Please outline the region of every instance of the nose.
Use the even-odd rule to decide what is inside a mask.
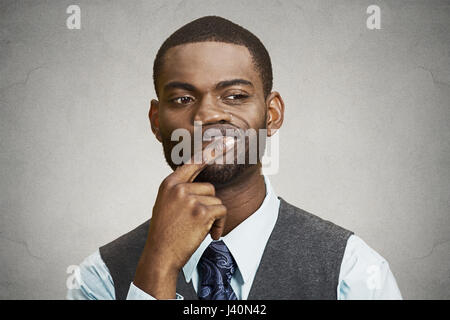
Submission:
[[[220,123],[229,123],[231,120],[231,114],[218,105],[217,101],[210,95],[206,95],[208,96],[204,96],[198,105],[194,118],[194,121],[201,121],[203,125],[213,124]]]

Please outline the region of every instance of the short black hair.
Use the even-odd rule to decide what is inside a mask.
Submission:
[[[260,40],[252,33],[246,29],[224,18],[217,16],[206,16],[197,19],[181,27],[166,39],[158,51],[153,66],[153,79],[156,93],[158,96],[157,85],[157,80],[160,75],[164,60],[164,56],[169,49],[178,45],[190,43],[212,41],[241,45],[246,47],[249,51],[253,59],[254,64],[262,79],[264,96],[267,97],[271,91],[273,79],[272,68],[270,57],[266,49]]]

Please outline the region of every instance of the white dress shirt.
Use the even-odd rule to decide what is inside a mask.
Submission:
[[[265,248],[278,216],[280,201],[273,190],[268,178],[264,176],[266,187],[266,197],[258,210],[251,215],[226,235],[220,238],[226,245],[236,261],[237,267],[231,281],[231,286],[239,300],[246,300],[248,296]],[[362,239],[355,235],[351,235],[348,240],[341,265],[337,290],[338,300],[364,299],[402,299],[398,286],[386,260],[366,244]],[[80,263],[79,287],[69,289],[67,293],[67,299],[115,299],[115,294],[113,280],[98,250]],[[209,234],[204,240],[182,269],[187,282],[191,281],[196,292],[198,288],[199,276],[197,269],[197,265],[204,251],[213,240]],[[127,300],[151,300],[155,298],[130,283]],[[181,295],[177,293],[176,299],[184,299]]]

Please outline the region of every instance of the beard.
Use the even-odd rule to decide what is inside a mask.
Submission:
[[[239,163],[243,161],[238,161],[238,149],[236,141],[233,149],[234,155],[232,163],[212,163],[207,165],[197,176],[193,182],[208,182],[214,185],[217,190],[231,183],[238,178],[242,176],[248,171],[261,164],[261,159],[265,150],[266,140],[265,142],[266,136],[264,135],[260,138],[259,129],[266,129],[266,122],[264,118],[264,121],[259,128],[256,129],[256,136],[243,136],[243,155],[244,163]],[[171,157],[172,149],[178,142],[162,134],[162,141],[165,159],[169,166],[174,170],[183,164],[178,165],[173,162]],[[220,131],[223,137],[227,136],[227,130],[231,129],[230,125],[215,125],[211,127]],[[257,150],[256,157],[256,161],[251,161],[250,148],[251,144],[256,145]],[[242,131],[235,127],[233,127],[235,131]],[[191,146],[191,150],[194,150],[192,141]],[[192,153],[186,158],[189,158],[194,154]],[[262,138],[265,141],[260,141]]]

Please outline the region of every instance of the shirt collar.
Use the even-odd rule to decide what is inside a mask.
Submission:
[[[223,240],[233,256],[236,262],[244,283],[253,280],[263,254],[268,239],[272,231],[278,216],[279,200],[272,188],[268,178],[264,176],[266,188],[266,195],[260,207],[245,220],[237,226],[225,236],[218,240]],[[213,240],[209,233],[185,265],[183,269],[186,282],[190,282],[193,274],[204,251]]]

